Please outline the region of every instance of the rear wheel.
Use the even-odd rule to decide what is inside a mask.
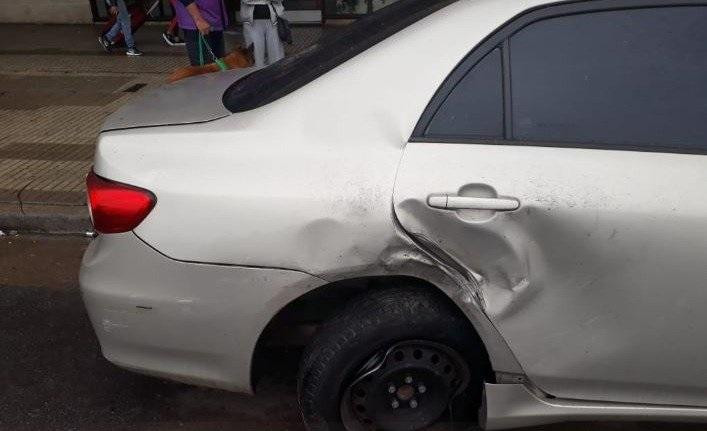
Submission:
[[[469,322],[449,301],[426,289],[420,288],[393,288],[367,294],[351,302],[336,316],[324,324],[305,353],[300,367],[299,396],[304,421],[310,430],[370,430],[407,431],[423,429],[441,420],[468,420],[475,414],[487,361],[479,340]]]

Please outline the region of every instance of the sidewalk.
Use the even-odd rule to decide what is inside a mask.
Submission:
[[[136,43],[145,53],[145,57],[133,58],[118,54],[108,55],[101,51],[96,39],[100,27],[88,25],[15,25],[3,24],[0,28],[0,40],[4,41],[0,49],[0,231],[84,233],[91,229],[85,204],[84,178],[91,164],[97,134],[105,117],[139,93],[164,83],[165,78],[172,70],[187,64],[183,47],[167,47],[161,40],[162,26],[146,25],[136,35]],[[314,43],[326,30],[319,27],[294,27],[293,31],[297,43],[287,49],[290,55]],[[228,34],[227,44],[238,44],[241,39],[239,34]]]

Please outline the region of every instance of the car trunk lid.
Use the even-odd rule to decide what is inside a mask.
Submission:
[[[120,108],[106,119],[102,127],[102,132],[106,131],[155,126],[199,123],[214,120],[232,114],[222,103],[222,96],[225,90],[236,81],[252,72],[254,68],[248,68],[209,74],[186,79],[173,84],[164,85],[146,92]]]

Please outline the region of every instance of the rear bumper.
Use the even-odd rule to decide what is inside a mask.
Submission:
[[[88,247],[83,260],[80,275],[80,283],[84,301],[105,357],[119,366],[143,373],[179,381],[241,392],[251,393],[251,362],[258,338],[271,318],[290,301],[325,282],[320,279],[297,271],[188,263],[172,260],[148,246],[133,233],[100,236]]]

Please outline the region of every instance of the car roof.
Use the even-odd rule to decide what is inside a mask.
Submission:
[[[271,66],[255,72],[235,83],[224,92],[223,103],[232,112],[242,112],[260,107],[284,96],[312,81],[335,67],[421,19],[451,4],[466,0],[400,0],[374,13],[361,19],[339,33],[328,35],[311,47],[298,55],[283,60]]]

